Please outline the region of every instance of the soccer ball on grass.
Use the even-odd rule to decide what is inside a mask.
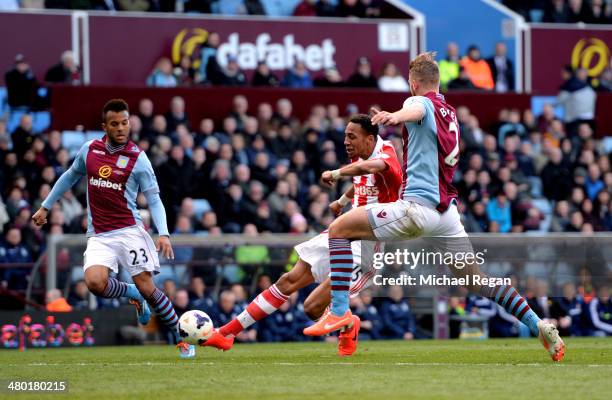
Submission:
[[[180,317],[178,326],[180,338],[187,343],[195,345],[201,345],[213,334],[213,324],[211,319],[205,312],[197,310],[191,310],[186,312]]]

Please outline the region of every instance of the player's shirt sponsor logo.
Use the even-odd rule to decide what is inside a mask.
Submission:
[[[374,186],[361,186],[361,185],[355,187],[355,194],[359,196],[377,196],[379,195],[379,191],[378,187]]]
[[[386,218],[387,214],[385,210],[381,210],[377,215],[378,218]]]
[[[98,175],[102,178],[107,178],[111,175],[112,171],[112,169],[111,167],[107,165],[104,165],[100,167],[98,171]]]
[[[117,167],[118,167],[123,169],[127,167],[129,160],[129,158],[125,156],[119,156],[116,163]]]
[[[123,190],[122,185],[124,184],[120,183],[114,183],[110,181],[101,178],[97,178],[91,177],[89,181],[89,183],[91,186],[103,188],[107,188],[115,190],[122,191]]]

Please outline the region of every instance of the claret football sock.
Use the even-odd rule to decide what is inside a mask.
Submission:
[[[131,297],[129,293],[136,293],[138,294],[132,297],[139,299],[140,295],[134,284],[128,285],[127,283],[119,281],[115,278],[109,277],[107,281],[106,287],[100,297],[107,298],[118,298],[126,296]]]
[[[219,329],[219,333],[225,336],[232,335],[236,335],[256,322],[266,317],[274,312],[284,304],[289,298],[279,291],[275,284],[274,284],[257,296],[247,307],[244,311],[231,321]]]
[[[174,335],[176,342],[179,342],[178,329],[178,321],[179,319],[174,309],[172,304],[166,295],[162,291],[157,288],[155,288],[154,292],[146,299],[149,304],[155,311],[158,317],[161,321]]]
[[[349,308],[349,291],[353,267],[353,258],[351,246],[349,240],[341,238],[329,238],[331,293],[331,313],[336,316],[342,316]]]
[[[494,287],[484,286],[481,287],[480,294],[484,297],[489,298],[504,307],[506,311],[510,313],[523,323],[528,326],[532,334],[536,336],[539,334],[538,323],[540,319],[534,311],[529,306],[526,300],[521,296],[518,293],[514,287],[509,285],[499,285]]]

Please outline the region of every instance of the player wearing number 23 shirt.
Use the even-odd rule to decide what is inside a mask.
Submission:
[[[173,251],[170,243],[165,211],[159,195],[159,188],[150,162],[145,153],[129,139],[130,129],[128,104],[119,98],[106,103],[102,113],[102,127],[105,133],[102,138],[88,141],[81,147],[71,167],[60,177],[41,207],[31,218],[38,226],[47,223],[47,214],[57,200],[83,177],[86,181],[87,190],[88,236],[87,246],[84,256],[84,271],[85,281],[90,291],[99,297],[116,298],[126,297],[136,306],[139,322],[146,325],[150,316],[149,305],[153,307],[162,323],[167,327],[170,333],[169,340],[178,343],[181,356],[188,357],[193,356],[194,348],[180,341],[178,330],[178,317],[169,299],[153,283],[152,274],[159,272],[158,250],[167,258],[173,258]],[[153,221],[160,235],[157,246],[144,227],[136,203],[138,192],[143,193],[147,201]],[[110,270],[117,273],[119,265],[127,269],[135,284],[128,284],[108,275]]]

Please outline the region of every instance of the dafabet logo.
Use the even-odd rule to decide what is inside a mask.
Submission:
[[[583,68],[587,70],[590,77],[596,77],[601,74],[610,62],[610,49],[603,40],[592,37],[587,39],[582,39],[577,42],[572,51],[571,58],[571,64],[574,69],[579,68]]]
[[[233,32],[226,36],[226,40],[221,42],[216,52],[218,64],[226,67],[228,56],[235,56],[241,69],[246,70],[252,70],[256,68],[259,61],[265,61],[271,70],[283,70],[293,67],[296,60],[302,60],[308,70],[315,71],[330,68],[336,65],[334,58],[336,48],[331,38],[325,38],[319,43],[306,43],[302,44],[296,43],[294,34],[283,35],[279,42],[273,42],[270,33],[266,32],[259,33],[253,41],[241,39],[239,32]],[[178,65],[183,55],[191,58],[195,69],[199,68],[201,61],[197,56],[196,50],[206,42],[209,34],[207,30],[199,28],[182,29],[175,37],[173,41],[171,58],[174,65]]]
[[[98,173],[101,178],[107,178],[111,175],[112,171],[112,169],[111,167],[107,165],[104,165],[100,167]]]

